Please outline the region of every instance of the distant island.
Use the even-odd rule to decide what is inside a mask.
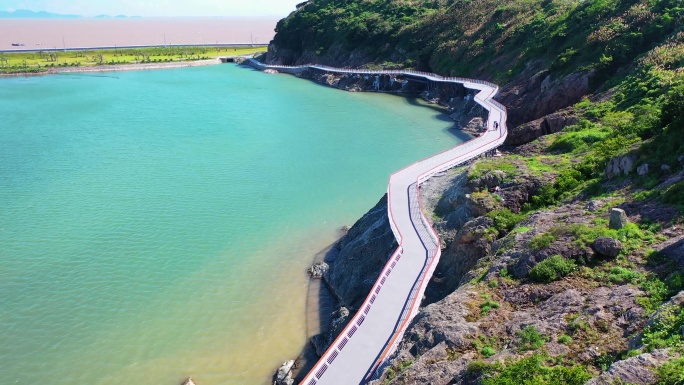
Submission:
[[[13,11],[0,11],[0,19],[70,19],[85,18],[81,15],[52,13],[44,11],[35,11],[22,9],[18,9]],[[130,17],[126,15],[119,15],[113,16],[104,14],[95,16],[95,18],[115,18],[119,19],[128,18]],[[132,16],[131,18],[138,18],[141,16]]]

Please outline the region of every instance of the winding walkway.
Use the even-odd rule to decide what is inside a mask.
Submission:
[[[507,137],[506,108],[492,98],[498,93],[498,86],[489,82],[455,77],[443,77],[431,73],[403,70],[379,71],[335,68],[316,65],[292,67],[284,66],[266,65],[250,58],[247,63],[258,69],[274,69],[282,72],[296,74],[312,69],[334,73],[345,73],[379,75],[399,75],[409,78],[419,78],[435,82],[458,83],[469,89],[478,90],[474,100],[488,111],[487,131],[482,135],[443,152],[417,162],[391,175],[388,188],[388,211],[391,227],[399,245],[388,261],[360,309],[300,384],[307,385],[341,385],[364,384],[376,378],[395,350],[411,320],[417,314],[423,294],[441,255],[439,237],[423,214],[420,196],[420,185],[435,174],[464,163],[500,146]]]

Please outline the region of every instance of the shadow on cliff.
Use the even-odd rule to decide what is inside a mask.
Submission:
[[[307,331],[318,332],[318,334],[309,337],[306,345],[297,361],[297,367],[293,375],[298,382],[303,378],[353,317],[365,299],[389,258],[398,246],[390,227],[387,211],[387,197],[385,194],[376,205],[354,224],[340,240],[316,255],[329,266],[322,280],[312,280],[310,284],[309,295],[314,296],[317,291],[318,306],[317,314],[310,314],[318,317],[318,325],[307,325]],[[316,322],[314,317],[309,318],[307,314],[307,322]]]

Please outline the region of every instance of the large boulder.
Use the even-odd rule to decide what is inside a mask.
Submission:
[[[316,335],[310,339],[310,342],[318,356],[322,356],[328,349],[332,343],[346,326],[350,320],[350,312],[346,307],[342,307],[334,311],[330,316],[331,321],[330,324],[330,330],[324,333]]]
[[[613,363],[607,371],[585,383],[585,385],[601,385],[624,384],[634,384],[643,385],[656,383],[657,379],[655,372],[656,369],[672,358],[669,350],[664,349],[643,354]]]
[[[637,173],[639,176],[643,176],[647,174],[649,170],[649,164],[643,164],[637,168]]]
[[[624,210],[617,208],[611,209],[609,226],[611,229],[618,230],[624,228],[629,222],[626,214]]]
[[[627,175],[633,171],[635,167],[636,157],[633,155],[628,154],[615,157],[610,159],[605,169],[605,176],[609,179],[622,175]]]
[[[607,257],[614,258],[618,256],[623,247],[620,241],[609,237],[599,237],[594,241],[593,246],[594,249],[597,253]]]
[[[501,185],[504,181],[506,177],[506,172],[499,170],[493,170],[488,172],[481,177],[474,179],[469,182],[469,185],[477,189],[485,187],[490,188],[496,187]]]
[[[294,359],[289,361],[287,361],[281,365],[274,377],[274,385],[293,385],[294,381],[292,378],[292,369],[295,363]]]
[[[323,262],[318,262],[313,265],[307,270],[308,275],[313,279],[322,279],[328,271],[329,270],[329,266],[327,263]]]
[[[484,131],[486,129],[484,119],[480,117],[474,117],[476,118],[472,118],[463,128],[463,132],[464,131],[471,133],[476,133]]]
[[[511,127],[549,115],[556,111],[573,105],[590,92],[589,81],[594,73],[588,72],[571,73],[562,77],[555,77],[544,69],[545,62],[528,62],[528,67],[515,79],[501,89],[499,99],[508,109],[508,122]],[[547,122],[548,126],[557,129],[553,122]],[[511,134],[508,139],[515,140]]]
[[[568,126],[576,124],[578,122],[577,118],[567,113],[553,113],[542,118],[518,126],[510,130],[509,134],[506,140],[506,144],[513,145],[519,145],[528,143],[542,136],[559,132]]]

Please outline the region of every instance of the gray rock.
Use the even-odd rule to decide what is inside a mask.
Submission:
[[[629,222],[626,214],[624,210],[616,208],[611,209],[609,228],[617,230],[624,228]]]
[[[593,246],[594,250],[598,253],[604,256],[613,258],[618,256],[623,247],[620,241],[609,237],[600,237],[595,240]]]
[[[679,155],[677,159],[678,161],[678,162],[682,163],[684,160],[684,155],[680,155],[680,157]]]
[[[626,383],[640,385],[654,384],[658,379],[654,372],[655,369],[671,359],[670,353],[668,349],[662,349],[613,363],[607,371],[585,383],[585,385],[610,385],[618,383]]]
[[[505,179],[506,173],[500,170],[494,170],[489,172],[482,177],[482,181],[488,188],[492,188],[501,185]]]
[[[593,212],[595,212],[599,210],[603,207],[604,203],[602,201],[598,200],[592,200],[585,206],[586,210]]]
[[[468,123],[463,129],[464,131],[475,132],[479,132],[484,131],[485,127],[484,123],[484,119],[480,117],[476,117],[472,119],[468,122]]]
[[[284,362],[278,370],[274,378],[274,385],[293,385],[294,381],[292,378],[292,369],[295,363],[294,359]]]
[[[346,235],[349,231],[351,228],[351,226],[345,225],[346,226],[342,226],[340,230]]]
[[[664,171],[670,171],[671,169],[672,168],[668,165],[666,164],[662,164],[664,165],[661,165],[661,170]]]
[[[648,173],[649,169],[649,165],[647,164],[643,164],[637,168],[637,174],[641,176],[645,175]]]
[[[318,334],[310,338],[309,342],[313,348],[317,356],[320,357],[326,352],[331,343],[328,334]]]
[[[307,271],[308,275],[313,279],[322,279],[329,269],[329,265],[327,263],[323,262],[318,262],[311,266]]]
[[[466,223],[456,234],[453,241],[443,252],[439,263],[435,271],[435,276],[439,277],[439,284],[431,284],[426,292],[430,303],[440,299],[457,288],[463,280],[470,280],[465,276],[477,263],[480,260],[488,255],[491,251],[491,247],[490,242],[483,238],[486,232],[493,224],[493,220],[487,217],[478,217]]]
[[[326,279],[330,289],[340,302],[339,306],[356,309],[361,305],[388,259],[398,246],[390,227],[387,211],[387,199],[385,195],[375,206],[353,225],[346,235],[337,243],[326,258],[326,262],[330,267]]]
[[[332,324],[333,328],[340,328],[344,325],[345,325],[348,319],[350,314],[349,310],[346,307],[342,307],[333,313],[333,320]]]
[[[493,188],[501,185],[504,181],[506,177],[506,173],[500,170],[492,170],[494,171],[488,172],[479,178],[474,179],[469,182],[469,186],[470,186],[476,189],[485,188]]]
[[[528,143],[542,136],[559,132],[568,126],[576,124],[578,121],[576,117],[569,115],[567,113],[554,113],[533,121],[517,126],[511,130],[506,140],[506,144],[517,145]]]
[[[610,159],[606,166],[605,173],[606,177],[609,179],[622,175],[627,175],[633,171],[635,166],[636,158],[634,155],[622,155]]]

